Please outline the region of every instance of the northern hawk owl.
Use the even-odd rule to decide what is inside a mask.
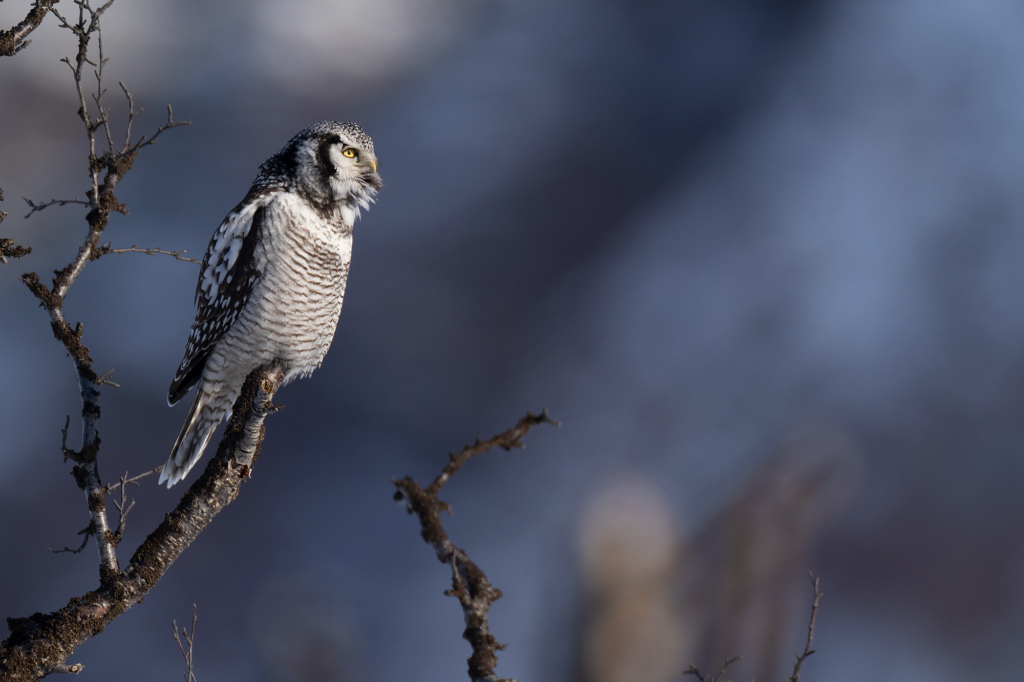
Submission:
[[[320,365],[332,341],[341,310],[351,256],[353,226],[362,209],[367,209],[381,186],[372,139],[356,124],[325,121],[304,129],[262,165],[245,198],[226,217],[212,237],[203,259],[195,296],[197,311],[183,357],[168,391],[168,404],[176,404],[192,385],[198,385],[192,406],[158,481],[170,487],[183,478],[201,456],[218,424],[230,411],[249,372],[275,360],[284,370],[283,384],[309,375]]]

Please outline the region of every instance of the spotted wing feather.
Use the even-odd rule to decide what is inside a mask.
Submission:
[[[213,236],[204,257],[196,292],[197,314],[192,326],[185,353],[168,391],[168,404],[173,405],[200,379],[206,361],[216,344],[228,330],[248,300],[260,275],[255,266],[254,251],[259,239],[265,212],[266,197],[248,197],[226,217]]]

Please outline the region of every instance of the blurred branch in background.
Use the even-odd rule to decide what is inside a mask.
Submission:
[[[545,410],[539,415],[528,413],[512,428],[486,441],[477,440],[472,446],[466,446],[458,453],[451,453],[449,462],[439,476],[425,489],[408,476],[394,482],[396,488],[395,501],[404,501],[408,512],[417,514],[421,524],[421,534],[424,540],[433,547],[441,563],[449,565],[452,571],[452,589],[445,591],[446,595],[458,598],[463,609],[466,625],[463,636],[472,646],[474,654],[468,659],[470,679],[474,682],[515,682],[515,680],[497,677],[493,671],[498,662],[496,652],[504,648],[489,631],[487,619],[490,604],[502,596],[501,591],[492,587],[483,571],[469,559],[468,555],[449,540],[440,518],[441,511],[451,511],[448,503],[439,500],[437,496],[448,479],[457,472],[466,461],[495,447],[507,449],[524,447],[520,440],[532,427],[545,423],[559,425],[550,419]]]
[[[784,634],[788,632],[799,588],[795,578],[806,571],[814,546],[832,520],[842,511],[855,485],[858,458],[852,444],[840,433],[826,429],[803,429],[789,436],[774,456],[752,478],[746,488],[722,514],[694,537],[688,556],[683,559],[682,586],[689,611],[701,621],[701,632],[693,655],[704,661],[722,660],[741,652],[745,657],[739,668],[743,677],[765,680],[776,678],[781,671],[786,644]]]
[[[583,514],[580,542],[586,596],[580,618],[579,678],[587,682],[626,682],[637,679],[658,682],[675,681],[688,660],[719,662],[729,660],[735,675],[743,679],[770,680],[779,677],[797,586],[793,581],[810,559],[814,545],[831,519],[843,508],[856,476],[856,457],[849,443],[839,434],[823,429],[796,432],[744,487],[723,512],[687,538],[676,530],[673,510],[657,484],[641,479],[619,478],[592,498]],[[744,655],[741,661],[730,660],[737,654]]]
[[[36,0],[33,7],[28,13],[25,19],[9,30],[0,31],[0,56],[13,56],[28,46],[32,42],[26,38],[30,33],[40,26],[46,15],[59,0]]]

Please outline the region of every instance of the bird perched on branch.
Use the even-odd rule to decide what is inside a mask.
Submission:
[[[357,124],[323,121],[300,131],[284,148],[261,165],[259,173],[242,202],[231,211],[216,230],[205,253],[195,295],[197,310],[183,357],[168,391],[168,404],[176,404],[193,385],[198,385],[190,410],[158,482],[171,486],[181,480],[200,458],[218,424],[229,413],[249,372],[274,361],[284,369],[284,383],[310,375],[321,363],[331,343],[340,314],[351,257],[353,226],[362,209],[368,209],[381,187],[372,140]]]

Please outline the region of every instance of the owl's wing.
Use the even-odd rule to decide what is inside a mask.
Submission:
[[[248,300],[260,275],[255,266],[254,253],[261,231],[269,195],[248,196],[227,216],[215,232],[206,251],[198,281],[195,300],[197,312],[186,347],[184,357],[177,370],[168,391],[168,403],[173,406],[200,378],[206,361],[214,346],[226,333]]]

